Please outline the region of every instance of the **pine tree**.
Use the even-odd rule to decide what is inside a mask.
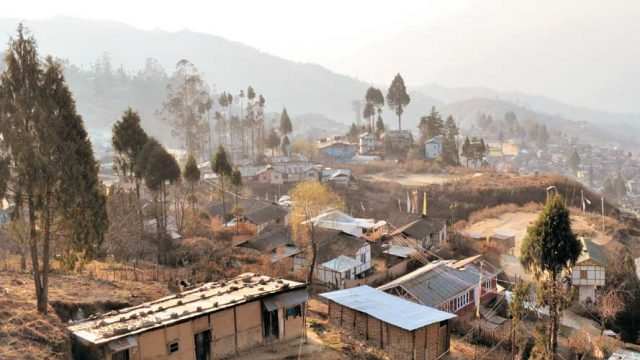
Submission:
[[[255,116],[255,112],[254,110],[255,106],[254,101],[256,94],[253,88],[250,85],[247,90],[247,124],[250,128],[251,143],[251,147],[252,159],[255,159],[255,141],[254,136]]]
[[[466,137],[462,146],[461,149],[462,156],[464,156],[466,161],[466,165],[468,168],[469,164],[469,160],[473,158],[473,148],[471,143],[469,137]]]
[[[222,221],[224,225],[226,221],[225,187],[224,183],[225,177],[230,176],[232,172],[232,168],[225,150],[220,144],[214,158],[211,160],[211,164],[213,172],[217,175],[220,186],[220,191],[222,199],[223,218]]]
[[[434,106],[433,106],[429,115],[421,117],[418,127],[420,131],[421,137],[421,144],[428,140],[434,137],[444,134],[445,130],[444,124],[442,119],[440,115]]]
[[[568,160],[568,164],[569,168],[575,172],[578,170],[581,160],[579,155],[576,149],[574,149]]]
[[[235,201],[234,214],[236,221],[236,233],[240,232],[238,227],[240,219],[240,208],[238,202],[238,193],[241,189],[243,185],[241,172],[237,169],[232,172],[231,177],[231,185],[233,189],[235,197]]]
[[[616,197],[614,198],[618,199],[623,199],[626,195],[626,182],[620,171],[618,171],[615,180],[614,178],[613,186]]]
[[[275,130],[275,129],[272,128],[266,141],[267,146],[271,149],[271,154],[273,157],[275,149],[279,146],[280,142],[280,138]]]
[[[398,117],[398,129],[401,130],[401,116],[404,112],[404,108],[408,105],[410,101],[410,97],[407,93],[405,84],[403,79],[399,73],[394,77],[394,78],[388,90],[386,98],[388,106],[393,110]]]
[[[183,177],[190,187],[191,193],[191,203],[192,211],[195,215],[195,203],[196,199],[195,192],[195,185],[200,179],[200,171],[193,155],[189,155],[187,159],[183,173]]]
[[[291,143],[287,135],[284,135],[280,144],[281,152],[284,156],[290,156],[289,152]]]
[[[280,119],[280,124],[279,128],[280,132],[283,136],[286,135],[290,134],[292,131],[292,125],[291,120],[286,109],[287,108],[283,108]]]
[[[166,182],[172,184],[180,179],[181,173],[180,167],[175,159],[157,140],[150,138],[145,145],[140,154],[137,160],[137,165],[147,187],[153,194],[156,225],[156,231],[158,251],[158,262],[168,262],[167,221]]]
[[[25,35],[25,28],[19,24],[16,36],[11,38],[4,56],[4,70],[0,75],[0,146],[10,159],[11,171],[5,159],[2,183],[3,190],[10,184],[16,208],[16,217],[23,218],[22,209],[25,208],[32,268],[38,312],[46,313],[48,304],[48,286],[51,256],[50,245],[54,235],[64,239],[56,247],[61,251],[76,251],[88,258],[94,255],[103,239],[108,223],[104,196],[97,177],[97,165],[82,119],[77,113],[74,100],[62,74],[62,67],[49,56],[43,63],[39,60],[35,38]]]
[[[116,170],[122,174],[125,180],[133,177],[136,185],[136,192],[138,199],[140,196],[138,179],[134,171],[136,159],[149,137],[141,126],[141,120],[137,112],[129,107],[124,112],[120,120],[115,123],[112,128],[112,145],[117,155],[115,162]]]
[[[385,132],[385,126],[381,116],[378,116],[376,124],[376,137],[379,138],[381,134]]]
[[[557,347],[557,341],[562,305],[562,290],[559,282],[561,274],[572,267],[577,260],[582,250],[582,245],[576,238],[571,228],[571,222],[569,212],[560,196],[556,195],[548,198],[544,207],[534,224],[529,227],[522,244],[520,261],[525,271],[532,273],[541,284],[537,287],[543,304],[549,307],[550,315],[549,349],[555,354]]]
[[[459,154],[457,141],[457,137],[459,133],[458,127],[455,121],[451,115],[449,115],[444,125],[444,129],[443,158],[446,163],[454,165],[460,165]]]

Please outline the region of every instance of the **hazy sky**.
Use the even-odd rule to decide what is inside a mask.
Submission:
[[[401,72],[410,85],[437,83],[450,86],[485,86],[503,90],[518,90],[544,95],[574,104],[621,112],[640,112],[640,45],[640,1],[488,1],[427,0],[409,1],[359,1],[333,0],[313,1],[291,0],[197,1],[193,0],[151,1],[117,0],[104,1],[70,0],[22,0],[3,3],[0,16],[27,19],[41,19],[57,15],[118,21],[146,29],[181,30],[186,29],[218,35],[288,59],[318,63],[332,69],[370,82],[387,83],[395,72]]]

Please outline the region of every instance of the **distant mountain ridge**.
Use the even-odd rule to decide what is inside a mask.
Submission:
[[[171,75],[175,63],[183,58],[189,60],[204,74],[207,81],[217,92],[229,91],[235,94],[250,85],[266,98],[267,112],[279,112],[285,105],[292,115],[318,114],[323,116],[303,118],[319,121],[324,117],[347,127],[356,118],[351,101],[362,99],[369,84],[354,78],[336,73],[319,65],[291,61],[268,54],[251,47],[216,36],[188,31],[170,32],[157,30],[147,31],[116,22],[86,20],[64,17],[56,17],[51,19],[24,22],[37,38],[42,56],[50,54],[86,70],[104,54],[109,52],[114,68],[122,66],[126,73],[133,73],[143,68],[148,58],[156,58],[167,74]],[[572,106],[545,97],[517,92],[503,92],[481,87],[452,88],[439,85],[410,86],[411,102],[403,115],[403,128],[415,130],[421,116],[427,114],[433,105],[445,116],[452,115],[470,123],[475,113],[482,111],[501,116],[510,110],[541,122],[586,121],[598,124],[616,125],[621,135],[637,134],[640,127],[640,114],[616,114]],[[116,100],[111,99],[92,88],[92,79],[82,78],[69,79],[78,102],[78,106],[89,126],[103,131],[108,130],[126,105],[141,109],[147,124],[153,123],[154,111],[162,106],[164,88],[151,89],[143,94],[137,94],[130,89],[117,90],[122,96]],[[14,32],[19,21],[15,19],[0,19],[0,51],[4,48],[6,41]],[[397,118],[386,106],[383,115],[386,125],[397,129]],[[375,84],[385,92],[389,84]],[[336,123],[327,123],[328,128],[335,129]],[[318,128],[323,124],[312,124]],[[388,74],[390,81],[394,74]]]

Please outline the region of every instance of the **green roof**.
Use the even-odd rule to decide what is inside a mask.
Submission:
[[[602,251],[601,247],[590,239],[589,238],[581,237],[580,240],[582,244],[582,251],[576,263],[578,264],[588,260],[591,260],[604,266],[608,266],[608,262]]]

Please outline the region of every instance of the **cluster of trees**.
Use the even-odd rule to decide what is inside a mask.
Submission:
[[[385,125],[382,118],[382,108],[385,104],[385,99],[388,106],[398,117],[398,129],[401,130],[401,118],[405,108],[410,102],[410,95],[409,97],[402,75],[396,74],[389,87],[385,98],[381,90],[372,86],[368,88],[364,98],[364,106],[362,110],[362,116],[369,121],[359,126],[354,122],[346,136],[352,139],[357,139],[358,135],[362,133],[367,132],[374,134],[378,137],[385,131]],[[375,115],[378,114],[377,119],[374,124]]]
[[[474,137],[470,139],[466,137],[461,147],[461,155],[465,157],[466,161],[466,166],[469,166],[469,161],[472,160],[476,165],[481,164],[484,158],[489,152],[489,146],[485,144],[484,140],[481,138]]]
[[[446,164],[455,165],[459,165],[459,152],[458,141],[459,129],[453,117],[450,114],[444,122],[441,116],[434,106],[433,106],[429,115],[422,116],[418,125],[418,127],[420,134],[420,145],[422,145],[429,139],[439,136],[443,136],[443,142],[442,159]]]
[[[168,203],[167,196],[167,186],[178,183],[181,178],[181,170],[175,158],[154,138],[149,136],[141,126],[141,119],[137,112],[128,107],[119,120],[112,126],[112,144],[116,154],[115,163],[115,169],[126,182],[135,184],[136,197],[127,204],[129,212],[137,214],[136,219],[137,224],[141,229],[143,219],[140,201],[140,187],[141,181],[153,193],[153,216],[155,220],[157,253],[158,261],[167,262],[169,258],[168,254],[169,242],[167,235]],[[200,174],[196,164],[194,170],[195,160],[190,154],[185,171],[185,178],[192,185],[195,177],[199,178]],[[192,207],[195,199],[192,191]]]
[[[540,124],[532,120],[527,120],[522,123],[519,122],[516,115],[512,110],[505,113],[504,118],[495,120],[490,114],[481,113],[477,114],[475,126],[482,131],[498,134],[499,141],[503,142],[506,136],[529,141],[542,149],[545,149],[550,138],[546,125]]]
[[[271,149],[271,156],[275,155],[276,149],[281,154],[290,155],[291,143],[289,136],[293,130],[291,119],[285,107],[281,113],[278,127],[275,126],[275,122],[272,124],[268,134],[264,140],[266,148]]]
[[[75,266],[76,260],[86,260],[95,255],[104,238],[108,225],[105,193],[98,180],[98,166],[82,119],[76,109],[75,102],[63,75],[61,65],[50,57],[43,60],[39,57],[36,40],[19,24],[16,35],[10,39],[7,50],[4,55],[4,70],[0,75],[0,145],[1,151],[0,172],[0,197],[6,197],[16,205],[13,222],[24,224],[28,231],[26,239],[31,259],[38,312],[47,313],[50,264],[52,250],[71,260],[71,266]]]

